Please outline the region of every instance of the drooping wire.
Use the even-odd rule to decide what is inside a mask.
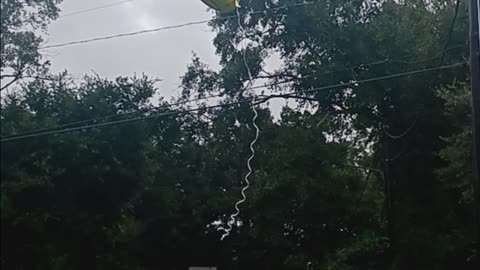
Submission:
[[[385,129],[384,128],[384,132],[389,138],[394,139],[400,139],[409,133],[414,127],[418,120],[418,116],[417,118],[415,118],[411,125],[403,132],[402,133],[398,135],[394,135],[389,132]]]
[[[453,48],[465,47],[467,45],[460,45],[449,47],[451,42],[452,37],[455,24],[457,19],[461,1],[457,0],[455,4],[454,13],[449,29],[446,36],[446,41],[443,50],[438,54],[430,60],[435,60],[436,58],[440,58],[439,64],[436,66],[438,67],[443,65],[446,54],[445,52]],[[385,135],[389,138],[395,140],[401,139],[411,132],[419,120],[424,111],[423,109],[419,112],[417,112],[415,118],[410,126],[404,131],[398,135],[394,135],[389,132],[387,128],[382,129]],[[403,143],[404,144],[398,154],[396,154],[393,158],[387,157],[386,159],[388,167],[388,162],[394,161],[402,156],[406,152],[407,148],[408,141]],[[434,80],[429,82],[430,86],[425,88],[426,89],[430,88]]]
[[[254,147],[259,137],[260,130],[255,120],[258,118],[258,113],[255,102],[256,98],[254,97],[251,105],[254,115],[252,119],[252,124],[255,129],[255,137],[251,142],[249,147],[251,152],[250,156],[247,160],[246,164],[248,171],[244,178],[244,182],[245,184],[241,190],[242,198],[236,202],[234,207],[236,211],[230,215],[230,219],[227,223],[227,228],[222,228],[224,232],[221,237],[221,241],[222,240],[229,236],[233,226],[237,223],[236,219],[240,212],[240,205],[247,201],[246,191],[250,188],[250,183],[249,178],[252,174],[253,170],[251,166],[251,162],[255,157],[255,149]],[[243,63],[247,71],[249,79],[246,89],[250,88],[253,84],[253,78],[250,67],[249,67],[246,54],[248,47],[248,43],[245,47],[240,49],[242,52]],[[242,17],[240,13],[240,8],[237,4],[236,10],[238,26],[241,32],[242,36],[242,41],[246,39],[247,37],[246,29],[243,26],[242,21]]]

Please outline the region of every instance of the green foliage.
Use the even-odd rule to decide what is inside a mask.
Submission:
[[[73,135],[46,136],[26,142],[21,142],[2,145],[2,197],[6,206],[2,211],[8,213],[2,216],[2,245],[9,246],[22,235],[31,235],[33,243],[25,243],[21,246],[29,245],[33,252],[48,253],[40,256],[38,260],[23,260],[23,250],[4,248],[6,268],[19,264],[43,265],[48,268],[50,258],[61,257],[72,265],[71,261],[77,261],[77,266],[93,267],[97,262],[83,258],[83,251],[94,252],[100,261],[107,260],[105,252],[109,252],[123,232],[120,226],[129,219],[125,214],[131,206],[137,192],[145,186],[150,174],[146,165],[148,161],[144,154],[147,138],[142,130],[147,128],[139,122],[115,129],[105,130],[92,130],[88,133],[81,132]],[[144,78],[130,80],[119,77],[116,82],[110,82],[97,78],[86,78],[86,82],[77,89],[64,85],[64,77],[60,76],[56,82],[35,81],[30,84],[22,98],[17,94],[8,98],[1,116],[14,122],[2,121],[2,135],[21,130],[41,127],[46,128],[65,122],[74,122],[86,115],[92,117],[112,113],[123,113],[129,110],[140,110],[153,92],[151,87],[152,81]],[[43,249],[39,247],[52,245],[51,249]]]
[[[473,201],[471,182],[472,174],[472,150],[471,109],[470,103],[471,101],[471,95],[469,87],[466,83],[459,83],[442,88],[439,92],[439,96],[445,100],[446,116],[452,120],[455,124],[455,132],[447,137],[443,138],[446,143],[446,147],[438,153],[442,159],[448,162],[448,166],[442,168],[438,171],[440,178],[441,176],[444,180],[449,189],[456,190],[461,193],[461,197],[460,201],[471,204]]]
[[[472,232],[469,106],[466,67],[453,69],[285,97],[300,100],[297,108],[283,107],[280,119],[275,120],[267,106],[258,105],[261,134],[257,145],[247,202],[241,206],[240,226],[235,226],[230,237],[221,242],[219,228],[225,225],[244,184],[245,162],[254,133],[250,105],[242,103],[226,107],[172,115],[145,120],[3,142],[1,146],[1,267],[7,269],[182,269],[195,265],[215,265],[222,269],[307,269],[314,270],[453,269],[474,269],[471,246]],[[311,5],[255,14],[244,20],[248,39],[246,47],[239,47],[242,37],[235,19],[216,20],[211,25],[218,32],[213,42],[221,59],[221,70],[213,71],[195,55],[183,78],[179,101],[218,93],[226,103],[253,94],[242,89],[249,75],[243,63],[243,49],[253,76],[270,83],[289,81],[267,89],[274,92],[296,91],[459,62],[466,57],[467,17],[466,8],[462,3],[453,31],[449,33],[454,7],[453,1],[385,1],[381,3],[356,0],[320,0]],[[59,126],[72,128],[184,109],[180,107],[155,107],[150,102],[156,94],[155,80],[145,77],[106,79],[88,75],[79,83],[74,83],[66,72],[43,80],[38,78],[24,85],[21,91],[4,96],[1,105],[1,138],[34,130],[53,131]],[[56,1],[27,1],[36,13],[27,16],[17,1],[2,1],[2,27],[26,24],[29,18],[40,28],[57,16]],[[292,0],[253,0],[240,3],[246,10],[260,10],[298,3]],[[265,58],[277,52],[284,63],[276,71],[264,71]],[[29,65],[38,65],[39,38],[34,43]],[[15,59],[19,55],[2,49],[2,75],[4,59]],[[444,57],[431,58],[447,47]]]
[[[388,248],[388,243],[373,232],[366,232],[356,236],[354,241],[344,248],[338,249],[332,257],[327,262],[324,267],[328,270],[342,270],[365,269],[381,269],[386,267],[386,266],[379,257],[382,258]]]
[[[1,0],[0,11],[0,54],[1,64],[0,68],[2,84],[0,90],[4,90],[10,85],[23,77],[36,76],[45,74],[48,71],[49,61],[42,61],[42,56],[39,49],[42,44],[43,40],[38,31],[45,30],[49,22],[57,18],[59,11],[58,5],[64,0],[31,0],[27,1],[9,0]]]

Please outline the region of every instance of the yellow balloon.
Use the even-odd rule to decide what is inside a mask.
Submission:
[[[236,8],[238,4],[239,0],[200,0],[204,3],[211,8],[212,8],[223,14],[228,13],[235,11]]]

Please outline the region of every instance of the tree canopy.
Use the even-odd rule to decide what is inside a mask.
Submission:
[[[152,102],[158,92],[155,77],[121,77],[111,80],[89,74],[79,81],[72,80],[68,73],[50,74],[39,50],[41,39],[25,27],[41,28],[58,16],[58,1],[2,1],[2,76],[33,76],[10,93],[1,95],[1,266],[5,269],[186,269],[190,266],[216,266],[220,269],[309,269],[327,270],[477,269],[479,259],[474,255],[470,109],[468,82],[468,6],[462,1],[408,1],[318,0],[301,6],[294,0],[241,0],[240,20],[226,13],[210,24],[216,35],[213,43],[220,58],[220,70],[214,70],[195,55],[187,66],[177,100]],[[225,225],[244,184],[245,164],[254,134],[252,105],[245,101],[261,92],[265,95],[298,101],[294,106],[285,106],[277,118],[266,102],[258,104],[260,137],[255,146],[251,184],[237,224],[229,237],[221,242],[219,228]],[[245,61],[256,82],[267,85],[261,90],[245,89],[249,76]],[[278,55],[282,64],[276,70],[268,70],[267,58]],[[201,98],[218,94],[220,106],[212,108]],[[423,71],[406,76],[391,76],[418,70]],[[198,100],[193,106],[185,101]]]

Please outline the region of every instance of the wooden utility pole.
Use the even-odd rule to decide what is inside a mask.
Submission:
[[[479,30],[480,26],[479,15],[479,6],[480,8],[479,0],[470,0],[470,54],[471,80],[472,102],[473,114],[472,112],[473,126],[473,158],[474,162],[473,167],[474,206],[475,212],[474,219],[475,217],[475,223],[476,242],[475,246],[476,250],[477,260],[480,260],[480,200],[480,192],[479,188],[480,176],[480,41]]]

